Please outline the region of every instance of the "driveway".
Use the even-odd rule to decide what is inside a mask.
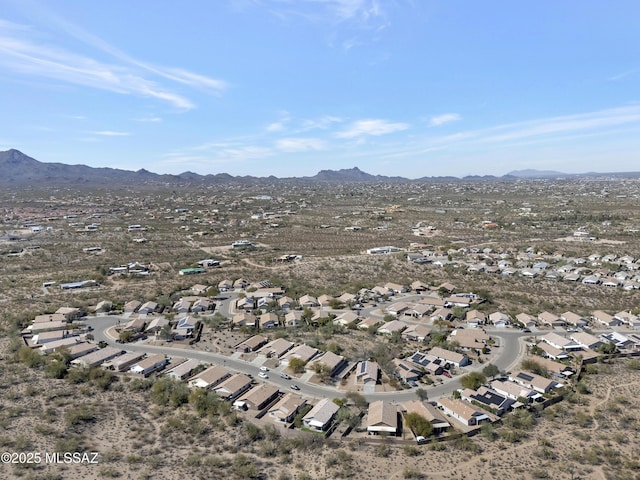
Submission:
[[[203,362],[217,364],[234,371],[253,375],[256,379],[259,372],[259,365],[249,363],[243,360],[211,352],[197,350],[192,347],[186,348],[177,348],[167,345],[159,346],[147,345],[144,341],[125,344],[116,343],[114,337],[108,334],[109,329],[126,320],[120,316],[100,316],[92,318],[85,319],[85,323],[94,327],[93,334],[96,342],[103,341],[110,345],[129,351],[149,353],[163,353],[168,356],[189,359],[196,359]],[[491,362],[502,371],[508,371],[516,367],[527,350],[519,338],[530,335],[517,330],[496,329],[487,331],[493,336],[499,339],[498,346],[492,347],[498,350],[497,354]],[[331,386],[308,383],[305,377],[288,380],[282,379],[279,374],[275,374],[264,380],[259,380],[274,384],[283,391],[288,391],[292,383],[300,387],[300,394],[308,397],[323,398],[341,397],[345,394]],[[415,389],[390,392],[363,392],[364,397],[370,402],[378,400],[394,401],[399,403],[416,398]],[[443,396],[449,396],[452,392],[460,387],[459,375],[438,385],[425,387],[429,399],[436,399]],[[463,372],[480,370],[487,364],[475,364],[470,367],[464,367]]]

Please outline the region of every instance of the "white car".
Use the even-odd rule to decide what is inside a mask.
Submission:
[[[266,373],[262,372],[261,371],[258,375],[260,378],[267,379],[268,377],[268,375]]]
[[[260,369],[260,371],[264,372],[268,372],[269,370],[266,366],[262,366],[258,369]]]

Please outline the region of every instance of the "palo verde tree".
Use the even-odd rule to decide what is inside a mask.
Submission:
[[[433,429],[433,425],[427,419],[415,412],[411,412],[405,416],[405,420],[407,427],[413,431],[416,436],[420,436],[427,437],[432,433]]]
[[[460,382],[463,388],[467,388],[475,390],[485,383],[486,383],[486,377],[483,373],[479,372],[472,372],[460,378]]]
[[[490,378],[494,378],[498,375],[499,375],[500,371],[498,367],[490,363],[491,364],[487,364],[483,369],[482,372],[485,376]]]

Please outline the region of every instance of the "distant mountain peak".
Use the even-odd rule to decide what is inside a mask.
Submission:
[[[311,181],[334,182],[376,182],[380,183],[389,182],[397,183],[401,182],[460,181],[459,177],[424,177],[412,180],[404,177],[394,176],[373,175],[363,171],[358,167],[336,170],[326,169],[311,177],[278,178],[272,175],[268,177],[238,176],[222,173],[202,175],[191,172],[184,172],[178,175],[157,174],[142,168],[137,171],[124,170],[106,167],[95,168],[84,165],[72,165],[60,163],[44,163],[30,157],[15,149],[0,152],[0,185],[66,185],[70,184],[88,186],[108,185],[201,184],[263,184],[272,185],[278,182],[307,182]],[[466,177],[462,181],[513,181],[519,179],[575,178],[589,177],[628,178],[640,178],[640,172],[568,174],[562,172],[529,169],[513,171],[501,177],[475,175]]]
[[[522,170],[515,170],[510,172],[505,175],[518,178],[547,178],[566,177],[570,175],[562,172],[547,170],[524,169]]]
[[[12,164],[25,163],[32,163],[38,161],[26,155],[20,151],[15,149],[11,149],[4,152],[0,152],[0,163],[8,163]]]
[[[308,179],[322,181],[349,182],[387,182],[410,181],[407,178],[394,176],[395,177],[391,177],[380,175],[373,175],[363,171],[356,166],[348,169],[332,170],[322,170],[312,177],[305,177]]]

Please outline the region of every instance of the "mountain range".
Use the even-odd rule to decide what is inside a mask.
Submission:
[[[75,165],[41,162],[15,149],[0,152],[0,185],[40,185],[45,186],[64,185],[91,186],[161,184],[179,184],[259,183],[270,184],[281,181],[336,182],[404,182],[413,181],[500,180],[505,181],[521,179],[575,178],[586,177],[640,178],[640,172],[567,174],[555,171],[517,170],[500,177],[495,176],[437,177],[425,177],[414,179],[396,176],[391,177],[366,173],[357,167],[337,170],[322,170],[312,177],[279,178],[272,176],[268,177],[234,176],[225,173],[202,175],[191,172],[185,172],[178,175],[158,174],[143,169],[136,171],[123,170],[105,167],[97,168],[84,165]]]

